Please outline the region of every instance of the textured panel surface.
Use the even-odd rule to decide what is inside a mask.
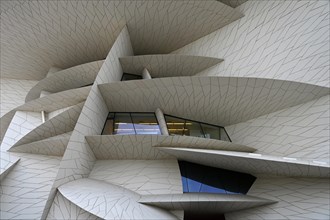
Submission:
[[[293,107],[269,114],[241,123],[226,127],[226,129],[233,142],[250,146],[252,146],[257,149],[257,152],[274,155],[285,156],[309,159],[313,159],[330,163],[330,132],[329,128],[330,124],[330,96],[328,95],[304,104],[298,105]]]
[[[131,37],[134,50],[138,54],[168,53],[214,31],[243,16],[240,12],[220,2],[214,1],[169,1],[165,0],[153,1],[146,0],[142,1],[123,1],[119,0],[113,1],[78,1],[65,0],[61,1],[24,1],[18,4],[9,4],[1,15],[1,53],[6,55],[1,58],[1,77],[28,79],[42,79],[50,67],[55,66],[63,69],[80,64],[104,58],[114,42],[121,29],[127,24]],[[1,4],[8,5],[6,1],[1,1]]]
[[[86,136],[86,139],[96,158],[101,160],[110,159],[165,159],[173,157],[153,147],[177,147],[194,148],[211,149],[235,151],[250,152],[254,152],[253,148],[224,141],[219,140],[185,136],[176,136],[154,135],[99,135],[95,136]]]
[[[44,123],[37,127],[27,134],[16,143],[15,143],[14,147],[17,146],[37,141],[44,139],[62,134],[69,132],[73,130],[75,126],[80,113],[84,103],[80,103],[80,104],[74,106],[52,118]]]
[[[206,122],[211,124],[228,125],[244,121],[289,107],[309,101],[323,96],[329,94],[329,88],[294,82],[268,79],[260,79],[241,77],[172,77],[149,80],[138,80],[122,82],[103,84],[99,86],[104,99],[107,104],[110,111],[119,112],[153,112],[159,107],[164,113],[185,118]]]
[[[224,213],[261,206],[271,204],[276,202],[270,200],[244,195],[232,195],[220,194],[198,193],[184,193],[182,194],[160,195],[151,195],[143,196],[139,201],[140,203],[145,204],[151,205],[169,210],[182,210],[195,212],[200,213]]]
[[[81,87],[93,83],[97,74],[100,69],[101,65],[103,64],[103,60],[99,61],[96,61],[80,65],[56,72],[56,73],[46,77],[40,81],[31,89],[27,95],[25,101],[27,102],[39,98],[41,91],[45,91],[49,92],[54,93],[70,89]]]
[[[3,151],[7,150],[16,143],[22,138],[34,129],[42,124],[41,113],[39,112],[16,111],[15,114],[12,119],[7,130],[2,131],[0,132],[5,132],[5,136],[2,143],[1,144],[1,150]],[[2,124],[2,119],[1,122]]]
[[[223,61],[224,60],[210,57],[191,56],[181,55],[172,54],[173,55],[168,54],[166,55],[147,55],[124,57],[120,57],[119,59],[124,72],[129,73],[141,75],[145,67],[148,70],[151,76],[156,78],[161,77],[186,76],[192,76]]]
[[[330,204],[330,185],[329,179],[319,179],[311,178],[307,179],[299,178],[276,178],[266,177],[264,178],[258,178],[249,191],[249,195],[258,196],[272,200],[278,201],[278,203],[262,207],[236,212],[224,214],[227,220],[250,220],[289,219],[309,219],[328,220],[330,216],[330,212],[329,208]]]
[[[58,192],[57,191],[55,198],[48,215],[47,218],[49,220],[54,220],[75,219],[82,219],[87,220],[85,219],[92,220],[102,220],[102,218],[100,218],[82,209],[71,202]]]
[[[27,111],[34,111],[38,112],[42,111],[51,112],[63,108],[70,106],[75,105],[85,100],[90,90],[90,87],[83,87],[85,88],[74,89],[61,92],[54,94],[49,95],[45,97],[31,101],[20,106],[10,111],[0,118],[1,132],[0,136],[2,141],[5,134],[11,121],[15,114],[16,110]]]
[[[67,146],[69,139],[71,135],[71,131],[63,134],[48,138],[38,141],[13,147],[9,150],[12,152],[17,152],[26,153],[39,154],[53,156],[63,156],[65,150]]]
[[[178,148],[158,148],[177,157],[178,159],[214,167],[226,169],[253,174],[257,176],[264,175],[292,176],[303,177],[323,177],[325,178],[330,176],[330,164],[321,164],[313,161],[311,162],[293,158],[279,157],[249,153],[223,151],[209,150],[194,149]]]
[[[12,171],[8,173],[5,179],[1,183],[1,195],[0,210],[1,208],[0,217],[2,219],[41,219],[41,215],[49,193],[57,172],[60,160],[56,157],[44,156],[28,154],[17,154],[21,159],[14,167]]]
[[[89,178],[101,180],[126,188],[142,195],[157,194],[169,194],[182,193],[182,187],[181,176],[178,164],[176,160],[105,160],[101,160],[96,162],[89,176]]]
[[[302,1],[294,0],[287,1],[269,0],[265,1],[251,0],[243,4],[238,9],[246,16],[194,42],[175,52],[175,53],[216,57],[224,59],[224,62],[204,74],[209,75],[254,77],[279,79],[309,83],[325,86],[330,86],[329,65],[330,65],[329,56],[330,37],[329,30],[329,1],[324,1],[306,0]]]
[[[3,153],[3,151],[0,155],[0,181],[2,181],[9,172],[10,172],[20,159],[20,158],[13,155],[7,154],[9,153]]]
[[[88,96],[82,110],[72,134],[62,159],[57,177],[52,189],[42,216],[46,218],[50,207],[55,196],[56,190],[57,187],[70,181],[73,179],[77,179],[87,177],[92,169],[96,159],[88,144],[85,139],[85,135],[93,135],[100,134],[102,130],[104,122],[109,112],[107,107],[97,86],[98,82],[110,82],[114,80],[120,80],[122,73],[120,64],[118,58],[122,56],[131,56],[133,53],[128,32],[126,25],[120,33],[105,60],[99,72]]]
[[[26,80],[19,80],[7,79],[1,78],[0,81],[0,117],[1,117],[11,110],[23,104],[24,104],[25,97],[26,95],[29,91],[37,82],[38,81]]]
[[[137,203],[140,197],[140,196],[130,190],[101,181],[84,178],[77,180],[65,184],[59,187],[60,193],[66,198],[81,208],[101,218],[108,219],[148,219],[152,220],[157,219],[177,219],[169,213],[161,209]]]

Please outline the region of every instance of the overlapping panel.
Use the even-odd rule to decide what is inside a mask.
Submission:
[[[240,20],[232,23],[218,30],[207,36],[203,37],[184,47],[174,53],[224,58],[225,62],[204,73],[206,75],[231,76],[266,78],[270,78],[302,82],[325,86],[330,86],[330,76],[329,72],[330,62],[330,34],[329,24],[330,14],[329,10],[330,6],[330,1],[306,0],[302,1],[296,0],[260,0],[250,0],[241,5],[238,9],[245,15]],[[219,0],[223,2],[236,1],[234,0]]]
[[[250,146],[252,146],[260,152],[266,154],[291,157],[302,158],[313,160],[318,160],[330,163],[330,96],[326,95],[318,99],[299,105],[272,113],[244,122],[233,125],[227,126],[226,129],[230,136],[233,142]]]
[[[71,135],[71,131],[63,134],[48,138],[38,141],[30,143],[12,147],[10,150],[12,152],[31,153],[34,154],[39,154],[53,156],[63,156],[65,150]]]
[[[251,153],[247,153],[223,151],[211,150],[177,148],[158,148],[165,152],[176,156],[178,159],[210,166],[242,172],[250,173],[256,175],[270,175],[285,176],[308,177],[319,177],[328,178],[330,175],[330,168],[329,164],[325,164],[312,161],[306,161],[294,158],[278,157]]]
[[[134,54],[131,46],[130,39],[127,27],[124,27],[121,31],[106,58],[98,74],[84,105],[66,149],[62,159],[57,177],[47,201],[47,204],[43,212],[43,218],[46,218],[49,209],[55,196],[57,187],[72,180],[87,177],[92,169],[96,159],[93,153],[85,139],[85,135],[93,135],[101,133],[104,121],[106,118],[109,111],[97,86],[101,82],[110,82],[120,80],[122,73],[121,67],[118,58],[122,56],[130,56]]]
[[[39,155],[29,154],[23,154],[20,160],[1,182],[1,219],[41,219],[41,214],[52,185],[59,167],[60,159],[59,157]]]
[[[1,43],[2,53],[7,55],[1,59],[2,76],[10,78],[33,79],[42,79],[52,65],[65,69],[83,63],[104,58],[114,42],[121,29],[127,24],[135,53],[140,54],[168,53],[216,30],[243,16],[240,12],[220,2],[214,1],[170,1],[166,0],[154,1],[77,1],[66,0],[62,1],[27,1],[9,6],[1,15]],[[7,5],[7,1],[0,3]]]
[[[185,136],[174,136],[152,135],[98,135],[96,136],[86,136],[86,140],[94,153],[95,157],[100,160],[111,159],[164,159],[173,158],[172,156],[160,151],[156,147],[175,147],[194,148],[211,149],[235,151],[252,152],[255,150],[250,147],[219,140]]]
[[[15,165],[21,159],[18,157],[14,156],[7,153],[3,153],[3,151],[0,156],[0,181],[2,181],[8,173],[12,170]]]
[[[248,194],[255,196],[277,201],[278,203],[237,212],[227,213],[225,214],[226,220],[254,220],[258,219],[262,220],[277,219],[309,219],[328,220],[330,216],[330,182],[329,178],[307,178],[273,177],[261,177],[263,178],[258,178],[250,190]]]
[[[17,110],[26,111],[33,111],[38,112],[42,111],[51,112],[63,108],[70,106],[75,105],[85,100],[90,91],[91,86],[87,87],[76,89],[69,90],[49,95],[45,97],[31,101],[20,106],[10,111],[0,118],[1,133],[0,140],[2,141],[4,137],[9,125]]]
[[[68,219],[97,220],[102,220],[102,218],[100,218],[82,209],[71,202],[58,192],[57,193],[48,215],[46,219],[51,220],[61,220]]]
[[[79,116],[84,103],[84,102],[74,106],[67,110],[50,119],[33,130],[26,135],[16,143],[13,147],[37,141],[44,139],[62,134],[69,132],[73,130],[75,126]]]
[[[162,77],[185,76],[192,76],[223,61],[224,60],[216,58],[208,57],[194,56],[184,55],[169,54],[165,55],[145,55],[125,57],[120,57],[119,59],[123,69],[123,72],[128,73],[141,75],[145,67],[148,70],[151,76],[157,78]]]
[[[137,80],[117,83],[113,83],[98,85],[101,91],[104,99],[107,104],[110,111],[121,112],[132,112],[136,111],[147,112],[152,112],[159,108],[166,114],[175,115],[181,117],[223,126],[240,122],[246,121],[250,119],[309,101],[320,97],[329,94],[329,88],[294,82],[268,79],[240,78],[234,77],[173,77],[149,80]]]
[[[177,219],[171,214],[161,209],[141,204],[137,202],[141,196],[127,189],[100,181],[91,179],[85,179],[87,178],[73,181],[60,186],[58,189],[61,194],[67,199],[81,208],[101,218],[106,219],[148,219],[152,220],[157,219]]]
[[[39,98],[41,91],[45,91],[53,93],[76,88],[91,84],[93,83],[98,72],[100,68],[104,61],[103,60],[99,61],[96,61],[76,66],[65,70],[59,71],[52,75],[47,77],[40,81],[31,89],[27,95],[25,101],[27,102]]]
[[[0,98],[1,102],[0,111],[0,117],[1,117],[13,109],[25,103],[25,97],[26,95],[35,84],[39,82],[37,81],[27,80],[23,80],[11,79],[1,78],[0,83]],[[2,7],[2,3],[1,1],[1,5]]]
[[[232,195],[200,193],[185,193],[183,194],[154,195],[144,195],[139,201],[140,203],[145,204],[151,205],[169,210],[177,210],[192,211],[198,213],[224,213],[247,209],[270,204],[274,203],[276,202],[270,200],[256,197],[244,195]]]
[[[166,160],[135,160],[97,160],[88,178],[104,181],[115,185],[120,186],[135,192],[141,195],[170,194],[183,193],[182,184],[179,166],[176,159]]]

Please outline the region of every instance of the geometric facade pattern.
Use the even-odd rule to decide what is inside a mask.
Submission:
[[[297,1],[217,0],[209,1],[105,1],[15,1],[1,1],[1,46],[0,181],[0,219],[188,219],[192,216],[204,218],[232,219],[330,219],[330,160],[330,120],[329,1]],[[204,178],[186,177],[185,172],[194,166],[204,166],[208,174],[216,170],[220,173],[211,177],[196,170],[194,174]],[[241,193],[248,180],[238,178],[238,172],[255,180],[246,192]],[[126,81],[124,75],[135,74],[135,80]],[[129,124],[133,126],[135,134],[127,132]],[[119,115],[127,115],[131,118],[126,121]],[[227,172],[228,177],[221,176],[221,172]]]

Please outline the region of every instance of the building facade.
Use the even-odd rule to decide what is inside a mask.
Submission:
[[[148,1],[86,1],[26,1],[1,1],[1,180],[0,219],[7,219],[268,219],[330,219],[330,193],[329,174],[330,142],[329,1],[317,0],[270,0]]]

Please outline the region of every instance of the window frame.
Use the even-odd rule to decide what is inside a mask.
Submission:
[[[225,127],[217,125],[212,124],[190,119],[180,117],[167,114],[164,114],[164,117],[167,130],[169,131],[168,128],[166,118],[166,116],[176,118],[182,120],[184,120],[184,130],[186,127],[186,122],[187,120],[190,121],[197,123],[199,123],[200,126],[203,133],[205,139],[205,133],[203,129],[201,124],[210,125],[208,126],[218,127],[219,129],[218,128],[219,134],[219,140],[221,140],[221,129],[220,131],[221,127],[225,132],[229,140],[229,142],[233,142],[232,141],[227,132],[225,128]],[[216,140],[218,139],[213,139]],[[184,131],[183,132],[184,134]]]

